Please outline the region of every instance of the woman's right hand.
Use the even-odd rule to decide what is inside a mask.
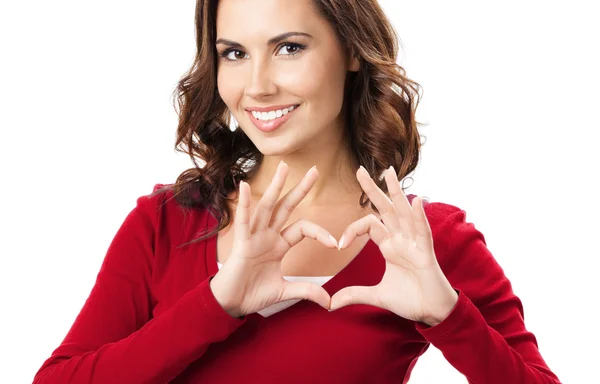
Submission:
[[[287,164],[281,162],[271,183],[258,203],[251,217],[250,214],[251,199],[250,186],[244,182],[240,182],[239,197],[233,228],[233,243],[232,250],[225,264],[209,283],[215,297],[221,306],[233,317],[241,317],[261,310],[278,302],[295,299],[308,299],[329,310],[330,296],[321,286],[307,282],[289,282],[282,277],[281,262],[285,254],[305,237],[315,239],[330,249],[338,246],[334,237],[321,226],[303,219],[298,220],[282,229],[296,207],[312,188],[318,176],[318,172],[315,167],[311,168],[297,185],[279,200],[287,176],[288,168]]]

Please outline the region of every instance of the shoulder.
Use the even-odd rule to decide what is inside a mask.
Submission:
[[[441,202],[429,201],[425,201],[424,208],[427,217],[430,225],[439,226],[446,224],[448,224],[448,221],[456,220],[459,216],[466,216],[466,212],[461,208],[449,203]]]
[[[177,203],[175,196],[170,184],[165,184],[157,183],[145,194],[137,197],[135,207],[133,211],[138,213],[138,215],[142,215],[155,224],[158,222],[161,217],[170,212],[175,210],[175,206]]]
[[[179,213],[184,214],[193,211],[203,211],[203,209],[196,209],[183,206],[176,197],[173,184],[167,184],[157,183],[152,188],[151,192],[148,193],[137,198],[137,207],[156,214],[158,215],[165,214],[171,215]]]
[[[464,209],[452,204],[440,202],[430,202],[424,205],[426,215],[432,231],[432,236],[443,239],[448,243],[456,244],[457,239],[465,240],[464,239],[475,237],[486,243],[482,233],[477,229],[473,223],[467,221],[467,213]]]
[[[173,188],[173,184],[167,184],[157,183],[152,188],[151,192],[138,197],[134,211],[137,211],[137,215],[143,215],[146,222],[150,225],[155,236],[163,242],[166,240],[173,245],[191,240],[190,236],[194,236],[194,233],[205,228],[208,221],[208,214],[207,209],[186,207],[181,204],[177,199]]]
[[[479,275],[484,271],[487,276],[495,276],[501,279],[503,271],[488,248],[484,234],[471,222],[467,221],[467,213],[464,209],[452,204],[440,202],[431,202],[424,205],[426,214],[431,230],[435,253],[441,268],[448,277],[463,279],[470,271],[478,271]]]
[[[447,240],[451,235],[453,228],[457,221],[465,220],[466,213],[463,209],[452,204],[444,202],[436,202],[432,201],[430,202],[425,202],[424,206],[424,210],[432,232],[432,236],[441,240]]]
[[[461,243],[477,241],[485,246],[485,240],[483,234],[471,223],[467,221],[467,212],[462,208],[450,203],[444,202],[424,201],[424,210],[430,227],[436,255],[441,265],[445,259],[447,259],[451,249],[454,249],[458,243]]]
[[[430,226],[432,230],[432,236],[442,237],[445,235],[445,231],[456,224],[464,221],[466,217],[466,212],[461,208],[449,203],[424,200],[424,210]],[[407,197],[410,203],[417,196],[413,194],[407,195]]]

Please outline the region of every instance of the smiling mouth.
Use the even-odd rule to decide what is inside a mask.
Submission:
[[[285,116],[295,110],[300,104],[296,104],[289,107],[278,110],[271,111],[267,112],[263,112],[251,111],[250,112],[254,119],[259,121],[266,122],[274,121]]]
[[[274,131],[289,120],[294,113],[298,108],[301,104],[297,104],[290,107],[275,111],[257,113],[256,111],[247,111],[252,122],[257,129],[261,131],[266,133]]]

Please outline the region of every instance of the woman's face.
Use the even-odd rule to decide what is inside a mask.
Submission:
[[[314,144],[316,149],[322,144],[326,145],[343,131],[342,107],[345,77],[348,70],[358,71],[358,62],[355,58],[349,63],[342,46],[328,22],[317,13],[311,0],[219,0],[217,14],[218,92],[245,133],[264,155],[285,155]],[[250,110],[260,108],[273,112],[254,116]],[[268,41],[281,35],[295,33],[272,42]],[[289,106],[297,106],[290,112],[283,109]]]

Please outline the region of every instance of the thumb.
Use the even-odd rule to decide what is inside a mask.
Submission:
[[[326,309],[329,309],[330,301],[330,296],[326,290],[320,286],[316,284],[308,282],[285,282],[281,297],[281,301],[298,299],[302,300],[304,299],[312,301]]]
[[[374,288],[373,287],[361,286],[350,286],[342,289],[333,295],[331,299],[330,310],[331,311],[350,305],[357,304],[362,304],[373,305],[377,300]]]

